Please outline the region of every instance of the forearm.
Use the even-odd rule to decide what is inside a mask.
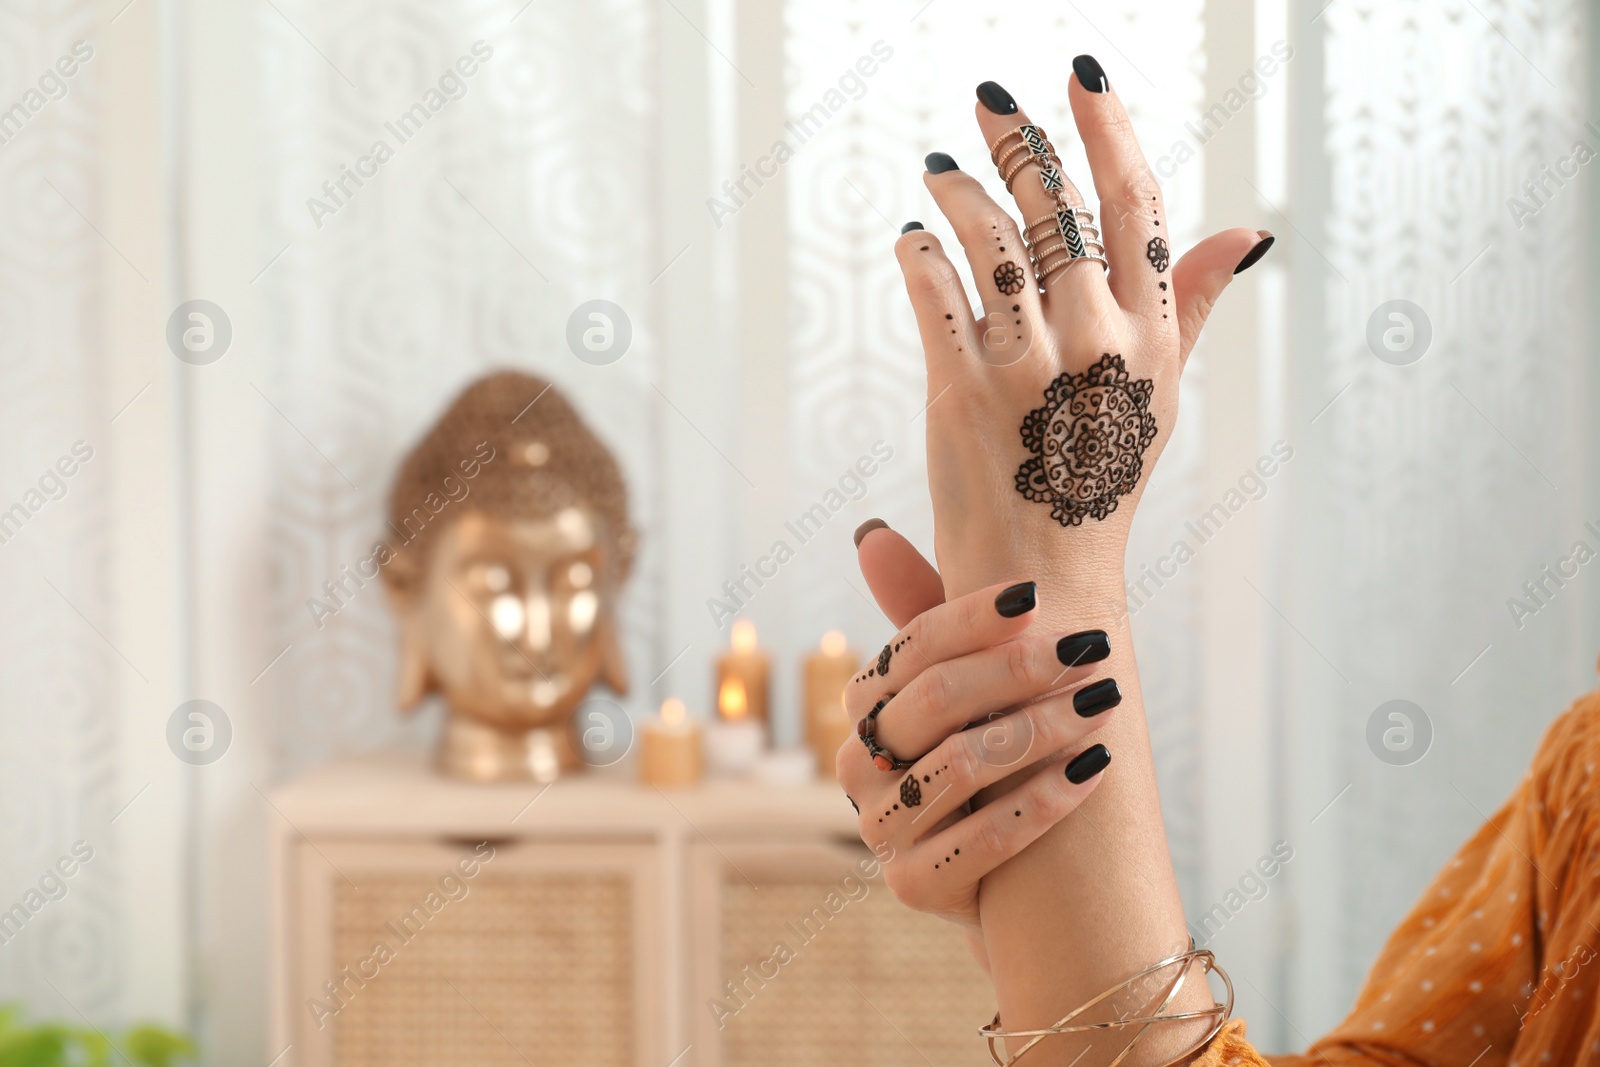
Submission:
[[[1076,813],[983,880],[980,898],[982,928],[1004,1029],[1048,1027],[1073,1009],[1149,966],[1187,947],[1188,935],[1164,831],[1141,690],[1122,589],[1120,565],[1089,573],[1060,570],[1040,578],[1040,626],[1067,633],[1095,626],[1108,632],[1112,652],[1097,676],[1115,678],[1125,697],[1119,708],[1083,745],[1104,743],[1114,757],[1100,787]],[[1208,1021],[1153,1026],[1125,1062],[1132,1066],[1165,1062],[1206,1032]],[[1072,1036],[1050,1037],[1028,1053],[1029,1063],[1072,1064],[1089,1041]],[[1170,1010],[1202,1010],[1212,1003],[1196,966]],[[1137,1030],[1127,1029],[1093,1039],[1101,1049],[1119,1050]],[[1162,998],[1158,993],[1140,1000],[1120,999],[1118,1007],[1156,1008]],[[1104,1021],[1111,1013],[1102,1009],[1084,1022]]]

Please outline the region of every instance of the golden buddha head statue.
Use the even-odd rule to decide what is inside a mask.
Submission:
[[[619,694],[628,691],[616,616],[618,594],[632,564],[636,543],[619,464],[552,384],[532,375],[502,370],[470,384],[405,459],[389,497],[389,522],[393,551],[382,572],[399,620],[401,639],[399,703],[407,711],[438,691],[449,708],[439,755],[447,773],[482,780],[532,777],[546,782],[582,761],[568,725],[596,680]]]

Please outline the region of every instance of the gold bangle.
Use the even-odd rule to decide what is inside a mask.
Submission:
[[[980,1028],[980,1033],[986,1040],[992,1060],[999,1067],[1010,1067],[1042,1040],[1059,1034],[1092,1032],[1138,1025],[1142,1029],[1107,1067],[1116,1067],[1155,1023],[1217,1017],[1206,1034],[1179,1055],[1159,1067],[1175,1067],[1205,1048],[1221,1030],[1231,1016],[1234,1003],[1234,990],[1229,976],[1216,962],[1214,954],[1208,950],[1196,950],[1191,939],[1189,948],[1135,974],[1081,1005],[1049,1027],[1035,1030],[1007,1031],[1001,1029],[998,1012],[990,1024]],[[1089,1009],[1146,978],[1175,965],[1180,968],[1155,1014],[1098,1023],[1073,1025],[1073,1021]],[[1171,1013],[1165,1011],[1181,990],[1195,961],[1202,963],[1204,975],[1216,973],[1225,986],[1225,999],[1202,1011]],[[1004,1059],[996,1049],[996,1043],[1017,1036],[1030,1039],[1015,1053]]]

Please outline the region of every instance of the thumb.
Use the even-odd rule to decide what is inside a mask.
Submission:
[[[1236,228],[1213,234],[1189,250],[1172,269],[1180,336],[1180,359],[1187,360],[1210,313],[1220,295],[1236,274],[1255,264],[1274,243],[1275,237],[1270,232]]]
[[[944,592],[938,572],[907,539],[876,519],[863,524],[855,534],[860,568],[876,601],[890,621],[898,629],[906,625],[911,619],[944,602]]]

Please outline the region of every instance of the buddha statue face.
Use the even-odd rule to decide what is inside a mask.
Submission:
[[[603,521],[590,509],[574,505],[546,518],[499,518],[471,510],[441,532],[433,547],[407,626],[417,632],[428,670],[452,711],[504,732],[562,728],[597,679],[615,689],[623,688],[612,613],[612,561],[603,532]]]
[[[401,539],[382,570],[399,618],[402,643],[399,701],[406,710],[438,691],[449,708],[438,758],[446,772],[475,779],[533,778],[546,781],[581,763],[569,723],[596,681],[621,694],[627,687],[616,623],[616,600],[631,563],[633,538],[619,466],[557,390],[538,378],[504,371],[470,385],[407,458],[391,495],[388,527]]]

